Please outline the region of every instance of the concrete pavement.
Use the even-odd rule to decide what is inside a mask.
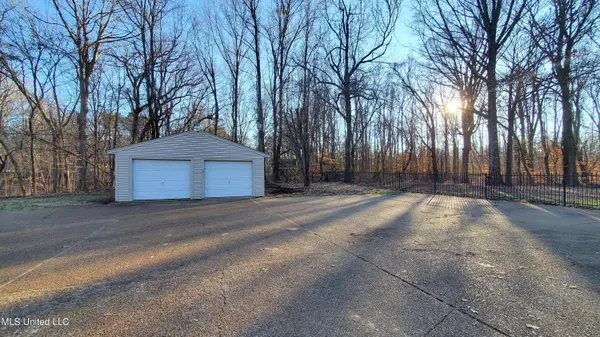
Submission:
[[[5,318],[0,333],[14,335],[143,335],[262,336],[449,336],[500,336],[504,335],[595,336],[600,330],[600,212],[512,203],[415,194],[404,195],[307,197],[117,204],[42,209],[33,211],[0,211],[0,318]],[[14,325],[14,318],[54,318],[54,326]],[[56,325],[66,317],[69,325]]]

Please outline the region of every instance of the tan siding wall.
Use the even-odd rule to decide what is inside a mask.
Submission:
[[[204,160],[213,160],[253,161],[253,196],[264,196],[264,157],[259,153],[213,137],[202,132],[189,132],[181,134],[123,149],[116,153],[115,163],[116,167],[115,173],[116,177],[115,197],[116,201],[131,201],[131,163],[133,159],[176,159],[192,161],[192,198],[197,199],[203,198],[204,188]]]
[[[129,174],[129,165],[126,161],[130,159],[124,155],[117,154],[115,158],[115,201],[126,201],[130,200],[130,195],[128,194]]]
[[[263,197],[264,195],[264,165],[265,161],[264,158],[253,159],[253,179],[254,183],[253,186],[254,192],[253,190],[253,195]]]

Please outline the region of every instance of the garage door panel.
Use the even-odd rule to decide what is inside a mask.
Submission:
[[[206,161],[204,170],[205,174],[205,197],[225,197],[248,196],[252,196],[252,162],[215,161]]]
[[[191,181],[190,176],[190,161],[147,160],[140,160],[134,159],[132,172],[133,176],[132,185],[133,183],[133,200],[181,199],[190,198]]]

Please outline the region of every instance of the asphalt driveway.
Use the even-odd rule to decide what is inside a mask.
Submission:
[[[470,336],[502,335],[599,336],[600,332],[600,212],[417,194],[378,196],[346,196],[94,205],[19,211],[0,211],[0,335],[141,335],[262,336]]]

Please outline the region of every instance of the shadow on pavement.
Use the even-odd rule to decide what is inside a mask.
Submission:
[[[39,330],[44,334],[96,334],[100,331],[118,335],[178,334],[225,335],[424,335],[494,335],[502,332],[513,335],[526,335],[534,332],[546,335],[591,334],[597,331],[599,292],[597,243],[600,230],[591,213],[573,214],[557,207],[534,208],[519,204],[483,202],[471,199],[408,194],[394,196],[310,197],[199,203],[143,204],[139,212],[113,220],[135,205],[103,206],[87,212],[106,216],[90,222],[82,215],[69,215],[69,223],[48,217],[31,228],[15,226],[2,232],[2,240],[19,239],[0,252],[3,279],[11,278],[99,228],[106,227],[66,254],[46,263],[0,291],[0,317],[33,316],[73,317],[72,326]],[[30,237],[41,247],[37,254],[27,255],[32,248]],[[59,236],[44,246],[44,235],[50,236],[56,230]]]

